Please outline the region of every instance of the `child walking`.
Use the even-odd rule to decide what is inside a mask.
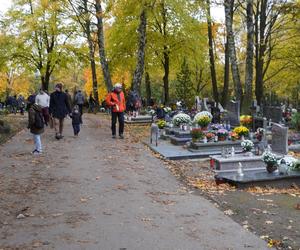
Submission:
[[[35,148],[32,153],[35,154],[41,154],[42,152],[41,134],[44,132],[44,121],[42,111],[42,107],[36,104],[32,104],[29,110],[28,121],[28,128],[32,134],[33,136],[35,147]]]
[[[82,122],[82,118],[81,114],[79,110],[79,106],[77,105],[75,105],[73,109],[71,114],[72,122],[73,129],[75,137],[76,135],[77,137],[80,131],[80,125]]]

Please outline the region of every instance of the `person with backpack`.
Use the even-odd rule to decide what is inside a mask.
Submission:
[[[30,107],[28,114],[28,128],[32,134],[33,136],[35,147],[35,148],[32,153],[35,154],[41,154],[42,152],[41,134],[44,132],[44,121],[42,111],[42,107],[36,104],[32,104]]]
[[[75,96],[74,101],[75,101],[75,105],[78,105],[80,114],[82,115],[83,113],[83,107],[85,100],[84,96],[81,91],[82,90],[78,90],[78,91]]]
[[[112,92],[108,94],[105,101],[106,101],[106,105],[111,108],[112,124],[111,122],[112,138],[115,139],[116,137],[116,126],[117,120],[118,118],[119,124],[119,135],[120,139],[124,139],[124,124],[125,126],[124,112],[126,108],[126,105],[124,93],[122,90],[122,84],[118,83],[114,85],[114,88]]]
[[[62,87],[63,87],[61,83],[57,83],[55,87],[55,91],[50,95],[50,101],[49,112],[53,120],[55,132],[55,138],[58,140],[63,138],[63,127],[64,119],[67,115],[71,113],[71,110],[69,102],[66,93],[62,91]]]

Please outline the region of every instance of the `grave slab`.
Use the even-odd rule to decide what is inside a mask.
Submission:
[[[262,187],[269,186],[267,187],[286,188],[291,187],[293,184],[300,185],[300,171],[291,171],[287,174],[283,175],[279,175],[278,171],[273,173],[269,173],[265,170],[254,170],[245,172],[243,177],[238,176],[237,174],[229,173],[221,173],[216,175],[215,178],[218,183],[223,182],[228,183],[237,187],[241,189],[251,187],[260,186]]]
[[[218,173],[227,172],[225,173],[231,172],[235,172],[237,171],[239,166],[239,162],[241,162],[243,166],[243,170],[246,171],[255,169],[256,170],[263,170],[266,168],[261,155],[259,156],[255,155],[249,156],[244,153],[240,154],[237,154],[233,156],[223,157],[220,155],[213,156],[211,157],[211,161],[213,168],[213,169],[218,171]]]

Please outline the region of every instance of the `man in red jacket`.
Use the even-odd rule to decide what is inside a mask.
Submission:
[[[112,112],[112,123],[111,127],[112,131],[112,138],[116,139],[116,128],[117,118],[119,122],[119,137],[124,140],[124,134],[123,136],[124,130],[124,122],[125,124],[124,117],[124,112],[126,107],[124,94],[122,90],[122,84],[118,83],[114,85],[114,88],[112,92],[107,95],[106,100],[106,104],[111,108]]]

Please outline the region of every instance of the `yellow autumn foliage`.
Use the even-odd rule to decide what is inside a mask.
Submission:
[[[131,76],[129,72],[128,71],[124,71],[118,68],[116,69],[115,69],[112,76],[112,80],[113,84],[119,82],[117,83],[122,83],[125,85],[125,89],[129,89],[130,87],[131,80]],[[102,102],[105,98],[107,94],[108,93],[103,79],[103,75],[101,70],[97,69],[98,93],[99,98],[99,102]],[[84,82],[85,80],[84,88],[84,92],[88,97],[93,90],[92,81],[92,73],[90,68],[86,68],[84,71]]]

